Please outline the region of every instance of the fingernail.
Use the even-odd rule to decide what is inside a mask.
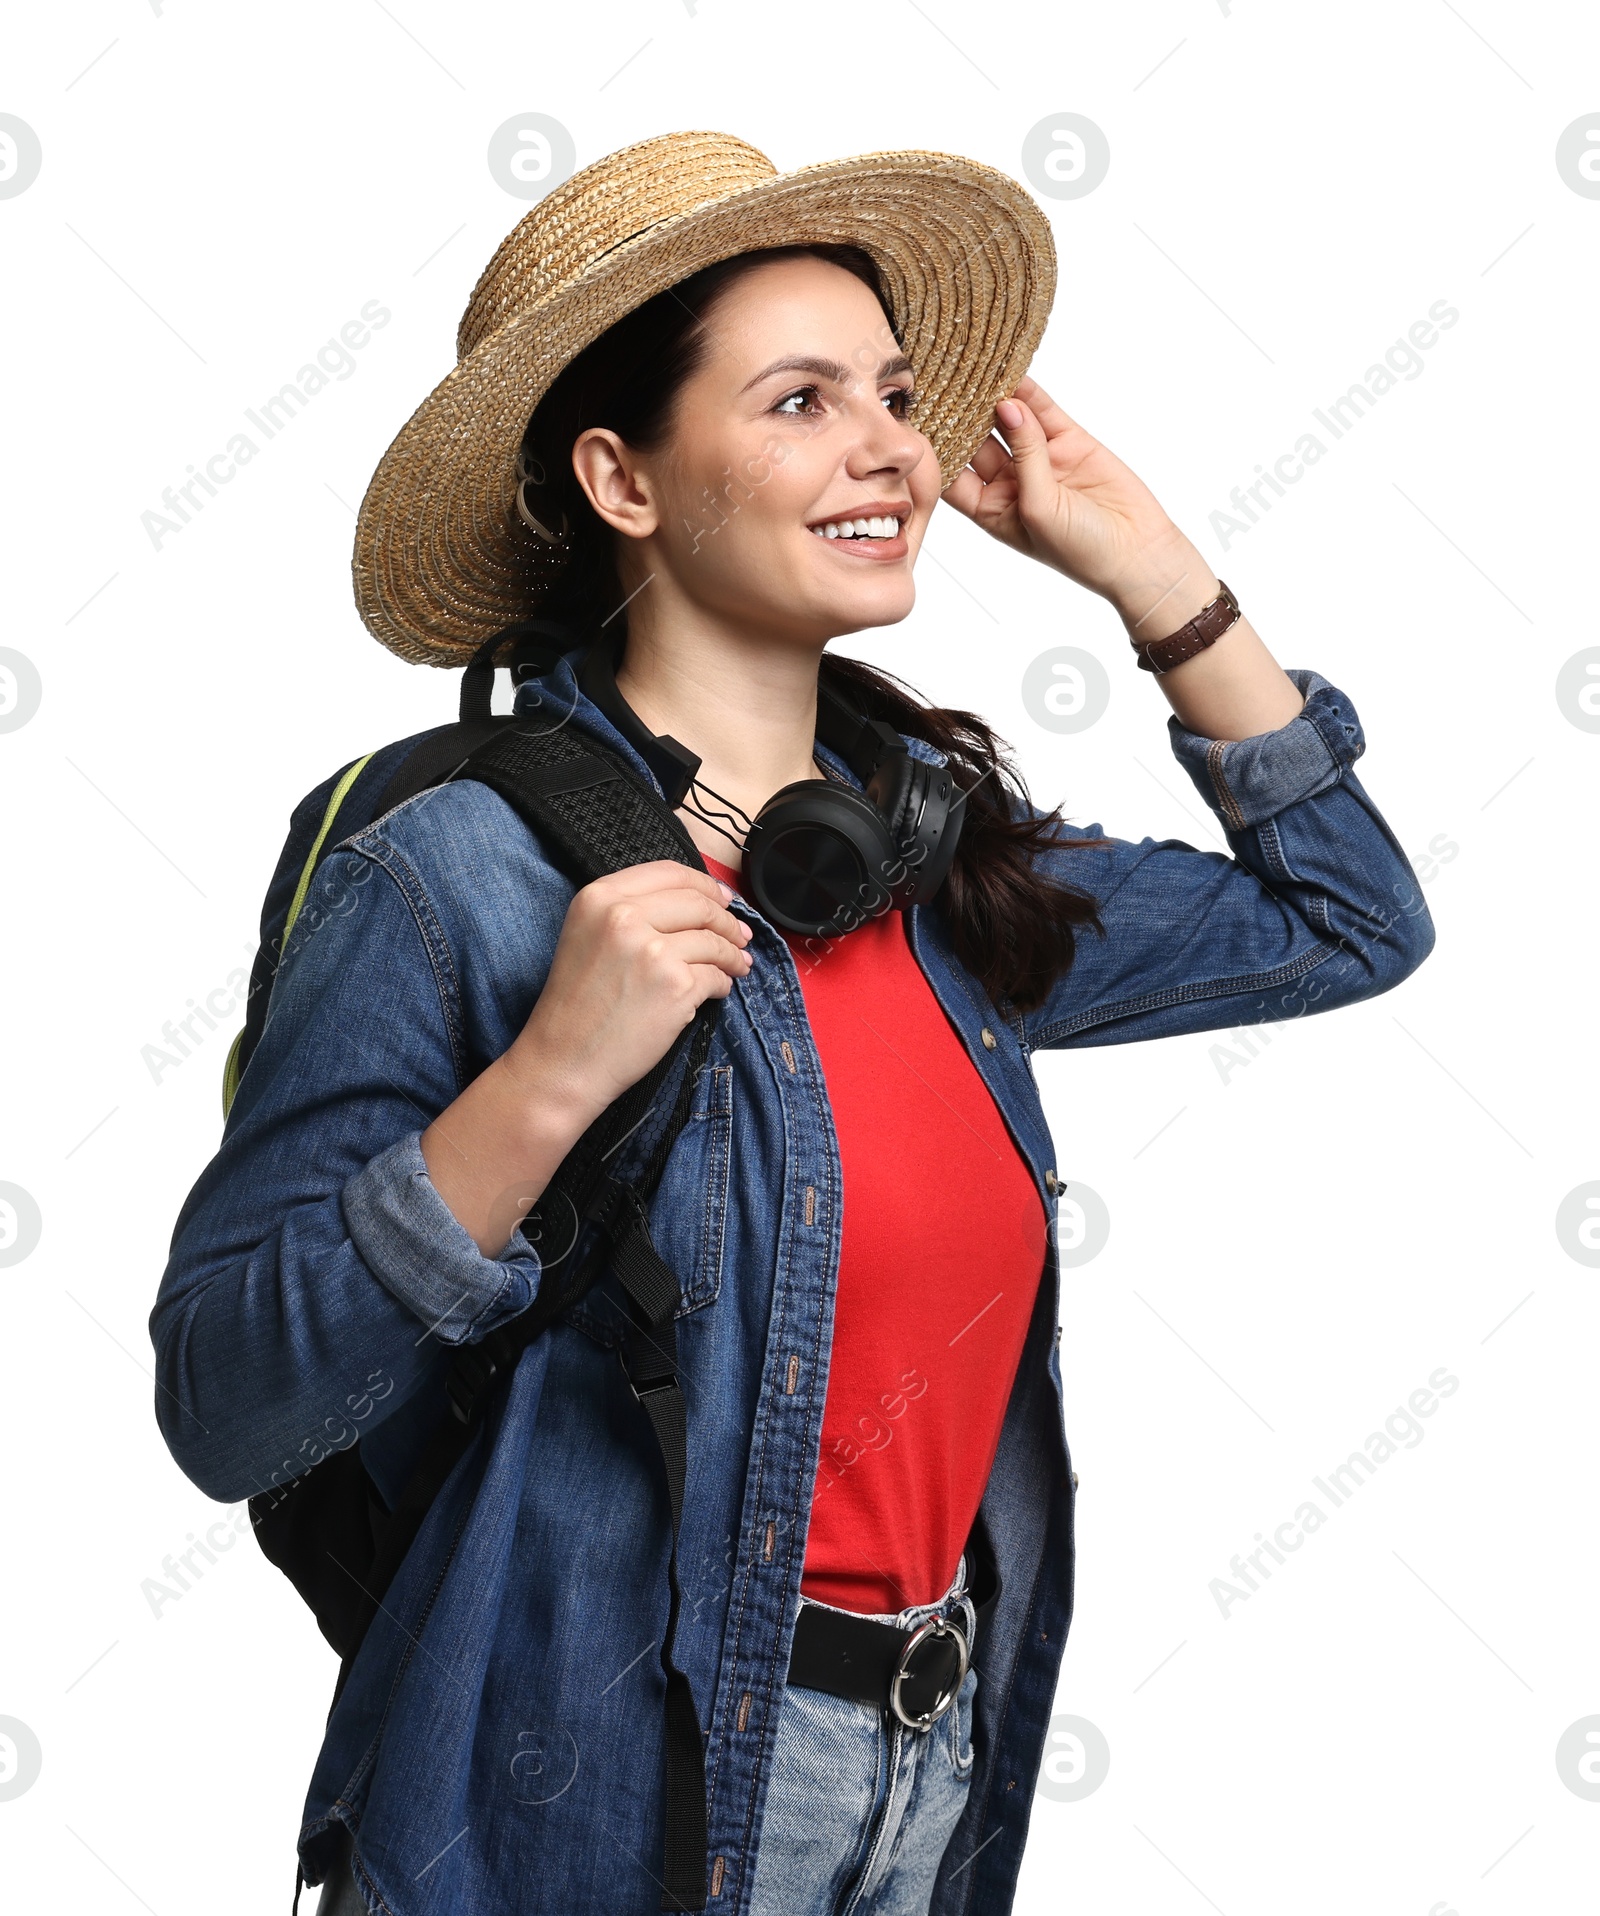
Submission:
[[[725,902],[731,900],[734,895],[732,888],[723,881],[718,880],[716,882]]]
[[[1001,424],[1008,428],[1014,428],[1022,423],[1023,413],[1020,405],[1010,400],[1002,400],[997,404],[996,411]]]

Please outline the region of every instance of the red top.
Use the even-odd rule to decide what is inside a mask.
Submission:
[[[829,1384],[802,1583],[803,1594],[856,1612],[890,1613],[942,1597],[953,1577],[990,1472],[1044,1262],[1046,1222],[1041,1198],[995,1103],[910,949],[903,912],[891,911],[857,928],[817,955],[789,936],[838,1134],[843,1171],[842,1239]],[[708,858],[713,875],[739,890],[737,874]]]

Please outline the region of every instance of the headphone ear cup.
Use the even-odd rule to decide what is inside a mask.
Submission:
[[[930,902],[941,886],[952,861],[964,813],[964,802],[948,766],[937,766],[903,752],[884,759],[866,789],[884,819],[903,875],[895,887],[895,902],[899,908]]]
[[[827,937],[848,931],[895,902],[886,877],[896,855],[881,812],[866,794],[846,785],[805,779],[780,789],[761,809],[745,841],[745,870],[755,902],[775,923],[798,935]]]
[[[880,763],[866,787],[866,794],[883,819],[896,854],[902,857],[909,851],[920,811],[923,781],[917,777],[922,765],[908,753],[897,752],[889,755]]]
[[[916,887],[912,901],[919,904],[930,902],[943,884],[952,864],[965,820],[966,799],[949,768],[926,766],[925,797],[917,840],[926,853],[916,871]]]

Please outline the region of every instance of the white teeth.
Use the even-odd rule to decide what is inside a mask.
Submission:
[[[830,539],[855,537],[892,538],[898,535],[901,521],[895,516],[882,516],[832,522],[811,529],[816,536]]]

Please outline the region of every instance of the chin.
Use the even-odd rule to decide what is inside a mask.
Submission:
[[[827,581],[789,576],[786,589],[773,593],[779,577],[775,574],[762,581],[759,593],[746,592],[736,601],[729,599],[728,608],[739,620],[806,635],[825,644],[829,639],[876,627],[896,625],[909,616],[915,605],[915,584],[909,576],[856,581]]]
[[[853,594],[835,601],[829,609],[829,625],[838,634],[897,624],[909,616],[915,605],[915,590],[908,586],[904,589]]]
[[[898,598],[869,613],[865,613],[858,619],[855,630],[894,626],[904,621],[914,609],[914,598]]]

